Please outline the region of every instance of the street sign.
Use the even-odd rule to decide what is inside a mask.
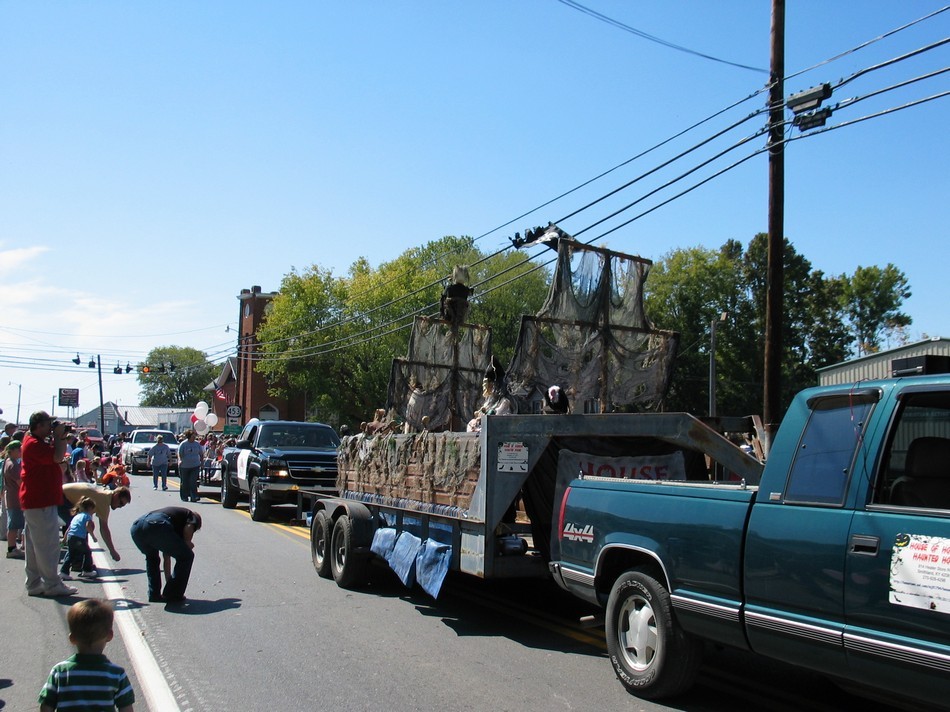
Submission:
[[[62,407],[79,407],[79,389],[75,388],[59,388],[58,393],[58,405]]]
[[[232,404],[227,406],[226,413],[226,417],[231,418],[240,419],[243,414],[243,410],[242,406],[236,404]]]
[[[238,425],[225,425],[223,429],[223,435],[239,435],[242,429],[242,426]]]

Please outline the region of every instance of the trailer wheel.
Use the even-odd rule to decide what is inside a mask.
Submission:
[[[333,523],[326,511],[321,509],[313,516],[311,526],[311,549],[313,565],[319,577],[327,579],[332,578],[330,550],[333,528]]]
[[[607,606],[606,634],[609,657],[616,674],[629,693],[648,699],[655,699],[674,696],[685,692],[691,687],[699,668],[702,651],[701,642],[684,632],[674,618],[669,593],[661,583],[644,571],[632,570],[621,575],[612,587]]]
[[[336,521],[333,530],[331,542],[330,561],[332,576],[340,588],[354,588],[365,583],[367,576],[367,570],[368,558],[354,553],[354,546],[353,525],[348,515],[341,515]]]
[[[224,508],[231,509],[236,507],[239,497],[239,493],[230,481],[230,475],[226,467],[223,463],[221,475],[222,479],[221,486],[221,503]]]
[[[264,499],[259,482],[258,478],[254,477],[250,482],[249,507],[249,512],[252,520],[258,522],[262,522],[268,519],[270,512],[270,503]]]

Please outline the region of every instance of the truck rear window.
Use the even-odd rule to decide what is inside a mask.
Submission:
[[[830,505],[842,505],[856,452],[871,410],[876,401],[875,397],[855,395],[820,397],[810,404],[812,411],[803,433],[788,479],[784,496],[785,502]]]

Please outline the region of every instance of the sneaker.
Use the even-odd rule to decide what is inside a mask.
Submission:
[[[77,593],[78,589],[64,584],[53,588],[45,590],[41,595],[47,597],[51,597],[71,596]]]
[[[19,559],[21,560],[25,558],[24,552],[22,550],[14,548],[16,549],[9,549],[6,555],[6,558],[11,559]]]
[[[157,490],[157,486],[153,486],[153,490]]]
[[[78,577],[84,579],[93,579],[99,577],[98,571],[95,570],[91,571],[84,571],[78,574]]]
[[[163,491],[167,491],[168,489],[168,487],[167,486],[163,486],[162,489]]]

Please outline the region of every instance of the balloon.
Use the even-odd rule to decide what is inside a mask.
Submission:
[[[218,416],[214,413],[208,413],[204,419],[208,426],[213,427],[219,422]]]
[[[203,401],[199,401],[196,406],[194,412],[196,416],[200,419],[207,415],[210,409],[208,404]]]
[[[199,434],[203,434],[209,430],[208,424],[203,420],[197,420],[194,424],[194,428],[195,432]]]
[[[192,414],[190,419],[192,424],[196,423],[199,419],[195,414]]]

